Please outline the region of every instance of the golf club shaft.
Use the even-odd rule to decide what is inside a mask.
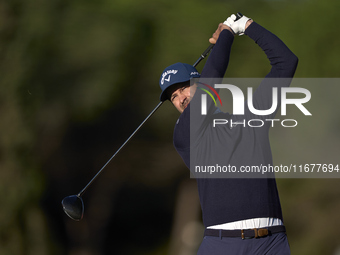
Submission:
[[[137,132],[145,123],[156,111],[163,103],[163,101],[162,101],[158,103],[158,104],[152,111],[137,128],[129,137],[121,146],[113,155],[105,164],[97,173],[87,185],[79,192],[77,196],[80,197],[82,196],[87,189],[92,183],[100,174],[104,169],[110,162],[118,153],[128,142]]]
[[[104,169],[110,162],[118,153],[128,142],[137,132],[145,123],[157,110],[163,103],[165,101],[161,101],[144,120],[130,136],[121,146],[105,164],[90,181],[76,196],[80,197],[84,194],[87,189],[101,173]],[[214,46],[214,44],[210,44],[208,48],[204,51],[198,59],[193,65],[195,67],[207,56]],[[236,15],[237,16],[236,20],[237,20],[243,16],[239,11]]]

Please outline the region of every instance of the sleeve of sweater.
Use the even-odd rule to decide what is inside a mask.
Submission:
[[[269,72],[254,92],[252,97],[253,99],[253,107],[258,110],[276,109],[273,112],[267,115],[249,115],[253,118],[266,118],[264,119],[274,118],[278,110],[281,103],[281,87],[289,87],[298,64],[298,59],[292,51],[276,36],[258,24],[254,22],[247,28],[245,34],[247,35],[263,50],[270,62],[271,68]],[[275,106],[272,99],[275,94],[277,97],[277,108],[271,108]],[[276,88],[277,93],[274,93],[273,88]]]
[[[207,60],[201,73],[201,76],[199,81],[212,87],[216,84],[221,82],[224,76],[228,66],[230,57],[231,48],[234,40],[234,36],[229,30],[225,29],[221,33],[214,47]],[[189,105],[191,107],[186,109],[182,114],[186,115],[190,108],[197,109],[201,109],[201,95],[207,93],[200,89],[196,89],[194,96]],[[207,97],[207,116],[212,114],[217,109],[211,97]],[[191,111],[191,116],[192,120],[194,119],[200,122],[206,121],[204,117],[201,116],[200,111]],[[196,123],[197,126],[201,126],[202,123]],[[198,115],[196,119],[192,114]],[[202,86],[200,87],[207,88]]]
[[[212,51],[209,56],[205,65],[201,73],[201,78],[223,78],[227,69],[229,61],[232,44],[234,40],[234,35],[226,29],[221,32],[221,33]]]
[[[206,116],[201,116],[199,109],[201,108],[201,96],[204,92],[200,89],[197,89],[193,98],[188,106],[183,112],[179,118],[175,127],[174,134],[174,143],[175,147],[182,156],[188,167],[189,155],[183,156],[184,149],[190,147],[190,135],[196,134],[196,133],[201,131],[207,121]],[[214,47],[209,56],[201,73],[201,78],[215,78],[213,79],[209,79],[212,83],[218,79],[222,79],[228,66],[231,47],[235,36],[229,30],[223,30],[220,35]],[[210,113],[216,110],[216,108],[211,98],[207,96],[207,103]],[[194,109],[196,110],[189,110]]]
[[[246,29],[245,34],[257,43],[265,53],[271,64],[271,69],[265,78],[293,78],[294,74],[297,67],[298,59],[293,53],[278,37],[267,30],[255,22],[254,22]]]

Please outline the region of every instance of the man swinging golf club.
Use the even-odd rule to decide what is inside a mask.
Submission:
[[[215,45],[200,75],[193,66],[182,63],[177,63],[166,68],[161,75],[159,83],[161,88],[161,101],[170,100],[181,114],[175,126],[173,139],[175,147],[189,169],[191,164],[197,164],[191,160],[196,158],[202,165],[211,158],[218,159],[221,164],[238,166],[243,165],[273,164],[268,135],[270,122],[261,128],[245,130],[242,125],[231,127],[224,125],[217,128],[201,114],[192,125],[193,112],[190,108],[200,109],[201,103],[201,97],[205,92],[200,89],[196,89],[196,84],[190,87],[190,78],[223,78],[228,65],[231,48],[235,34],[240,35],[244,34],[256,42],[270,60],[271,69],[264,80],[271,78],[287,78],[274,87],[289,86],[297,66],[298,59],[279,38],[252,20],[244,16],[236,21],[236,15],[231,15],[224,23],[219,25],[209,42]],[[205,229],[204,237],[197,255],[252,254],[267,254],[284,255],[291,254],[285,230],[275,178],[197,178],[198,189]],[[262,82],[255,91],[253,97],[254,106],[258,109],[269,109],[272,104],[271,99],[273,84],[266,82]],[[238,116],[221,112],[208,96],[207,116],[216,115],[220,118],[231,120],[237,120]],[[192,140],[192,133],[199,135],[199,139]],[[277,110],[265,118],[274,118]],[[249,111],[245,111],[244,117],[249,119]]]

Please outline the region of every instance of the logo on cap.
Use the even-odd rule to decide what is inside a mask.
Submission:
[[[164,83],[164,80],[168,82],[170,81],[170,79],[171,75],[170,74],[176,74],[178,71],[179,70],[168,70],[162,74],[161,85],[165,84]],[[166,79],[165,78],[169,73],[169,77]]]

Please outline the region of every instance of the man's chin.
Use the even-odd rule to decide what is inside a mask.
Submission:
[[[184,105],[182,109],[183,109],[183,111],[186,109],[189,104],[188,102],[186,105]]]

